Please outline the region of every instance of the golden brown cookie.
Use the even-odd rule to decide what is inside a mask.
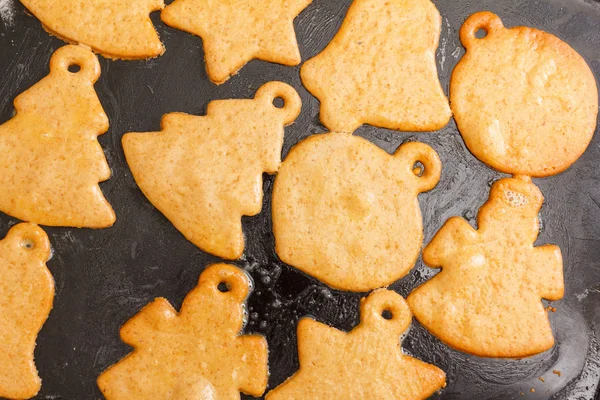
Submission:
[[[428,131],[440,129],[447,124],[451,116],[449,104],[438,79],[435,54],[439,39],[441,26],[441,17],[434,4],[427,0],[354,0],[339,31],[325,50],[302,65],[301,74],[303,85],[321,101],[320,119],[330,131],[352,132],[363,124],[404,131]]]
[[[152,23],[149,16],[151,12],[161,10],[164,6],[163,0],[131,0],[127,1],[117,0],[20,0],[30,12],[37,17],[48,32],[74,44],[83,44],[106,57],[124,59],[140,59],[159,56],[164,52],[164,48]]]
[[[421,214],[417,195],[434,187],[440,179],[441,163],[436,152],[425,144],[413,142],[402,144],[393,156],[365,139],[345,133],[325,133],[311,136],[293,147],[280,169],[274,184],[272,208],[276,250],[281,260],[337,289],[356,291],[366,291],[388,285],[401,278],[413,267],[421,249],[423,235]],[[423,163],[424,171],[414,167],[417,162]]]
[[[108,130],[109,122],[93,87],[100,74],[100,67],[95,54],[81,47],[69,45],[58,49],[51,58],[49,75],[21,94],[14,101],[16,115],[0,127],[0,211],[22,220],[50,226],[60,226],[102,228],[110,226],[116,221],[114,212],[100,190],[98,183],[106,180],[112,175],[97,137]],[[69,72],[75,65],[80,69],[76,72]]]
[[[489,12],[480,12],[469,17],[460,30],[460,38],[466,49],[466,53],[454,70],[451,78],[450,93],[452,109],[459,129],[470,151],[482,161],[501,172],[541,177],[556,174],[563,171],[578,159],[588,146],[594,133],[598,111],[598,93],[594,76],[584,59],[567,44],[551,34],[525,26],[505,29],[499,17]],[[480,40],[474,35],[480,29],[488,33]]]
[[[253,59],[258,59],[290,66],[298,65],[301,60],[293,24],[295,17],[310,4],[313,0],[280,0],[276,1],[232,0],[213,1],[209,0],[175,0],[162,11],[161,18],[165,24],[201,37],[203,42],[208,77],[216,84],[222,84],[235,74],[248,62]]]
[[[537,187],[527,179],[505,178],[494,183],[487,203],[481,208],[478,218],[478,230],[473,229],[465,220],[455,217],[447,222],[424,250],[423,259],[426,264],[443,270],[409,295],[407,300],[417,320],[442,341],[459,350],[484,357],[526,357],[552,348],[554,340],[547,313],[540,299],[557,300],[563,297],[563,269],[560,249],[553,245],[534,246],[539,230],[538,214],[544,198]]]
[[[163,118],[160,132],[142,133],[128,133],[123,138],[123,146],[128,163],[137,183],[146,196],[175,226],[186,238],[205,251],[227,259],[238,259],[244,251],[244,239],[241,222],[241,215],[253,216],[260,212],[262,205],[262,172],[275,173],[279,167],[285,126],[293,122],[300,112],[302,102],[295,90],[289,85],[279,82],[269,82],[261,87],[253,100],[222,100],[210,102],[206,116],[197,116],[180,113],[167,114]],[[284,100],[283,108],[274,107],[273,100],[278,97]]]
[[[34,352],[37,336],[52,309],[54,293],[54,281],[45,264],[51,253],[48,237],[42,229],[31,223],[22,223],[11,228],[7,235],[0,243],[0,398],[23,399],[34,397],[42,385],[34,361]]]
[[[125,324],[121,329],[121,337],[124,342],[134,347],[134,351],[104,372],[98,379],[98,385],[107,400],[171,399],[175,400],[210,399],[229,400],[240,399],[240,391],[253,396],[260,396],[266,388],[268,375],[267,364],[267,343],[264,337],[257,335],[240,335],[245,316],[244,302],[249,292],[249,278],[241,269],[227,264],[215,264],[207,268],[200,277],[198,286],[187,295],[178,314],[165,298],[156,299]],[[222,292],[219,287],[226,287],[228,291]]]
[[[439,368],[403,354],[400,344],[400,336],[407,331],[411,323],[412,317],[410,310],[402,297],[393,291],[379,289],[361,300],[361,323],[349,333],[343,332],[308,318],[303,318],[298,325],[298,348],[300,368],[298,372],[282,384],[267,394],[266,400],[344,399],[426,399],[436,391],[445,386],[445,374]],[[387,310],[391,315],[391,319],[385,319],[381,314]]]

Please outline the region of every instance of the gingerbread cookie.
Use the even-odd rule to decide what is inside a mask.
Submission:
[[[269,1],[243,0],[222,0],[217,2],[206,0],[176,0],[162,11],[161,18],[168,25],[201,37],[203,42],[208,77],[216,84],[222,84],[235,74],[248,62],[253,59],[258,59],[290,66],[298,65],[301,60],[293,24],[295,17],[310,4],[313,0],[291,0]]]
[[[86,45],[106,57],[125,59],[139,59],[159,56],[164,52],[164,48],[150,19],[149,14],[154,11],[161,10],[164,6],[163,0],[133,0],[129,1],[115,0],[20,0],[31,13],[37,17],[48,32],[72,43]]]
[[[460,30],[460,38],[466,49],[466,53],[454,70],[451,78],[450,93],[452,107],[458,127],[470,151],[483,162],[504,173],[542,177],[556,174],[566,169],[580,157],[590,142],[595,129],[598,111],[598,93],[594,76],[584,59],[567,44],[551,34],[535,29],[526,27],[504,28],[500,18],[489,12],[480,12],[469,17]],[[477,38],[475,33],[480,30],[486,33],[485,37]]]
[[[114,212],[100,190],[98,183],[108,179],[112,174],[96,137],[108,130],[109,122],[93,87],[100,74],[100,68],[96,55],[81,47],[69,45],[58,49],[51,58],[49,75],[21,94],[14,101],[16,115],[0,127],[0,211],[19,219],[44,225],[99,228],[111,226],[115,220]]]
[[[134,351],[104,372],[98,379],[98,385],[107,400],[173,399],[240,399],[240,391],[253,396],[260,396],[266,388],[268,375],[267,366],[267,343],[264,337],[256,335],[240,335],[245,316],[244,302],[249,292],[249,278],[241,269],[227,264],[215,264],[207,268],[200,277],[198,286],[188,294],[183,303],[180,313],[176,312],[166,299],[160,298],[148,305],[121,328],[121,337],[124,342],[134,347]]]
[[[330,131],[352,132],[363,124],[404,131],[428,131],[440,129],[447,124],[451,116],[450,107],[438,79],[435,54],[441,30],[441,17],[434,4],[427,0],[354,0],[339,31],[324,51],[304,64],[301,70],[303,85],[321,101],[320,119]]]
[[[162,118],[162,131],[147,133],[128,133],[123,138],[123,146],[128,163],[137,183],[146,196],[175,226],[186,238],[205,251],[226,259],[237,259],[243,254],[244,240],[241,222],[241,215],[253,216],[260,212],[262,205],[262,172],[273,173],[279,168],[285,126],[293,122],[300,112],[302,102],[295,90],[289,85],[279,82],[269,82],[261,87],[253,100],[223,100],[210,102],[206,116],[197,116],[180,113],[167,114]],[[273,100],[279,97],[284,100],[283,108],[274,107]]]
[[[337,289],[355,291],[367,291],[390,284],[404,276],[414,265],[421,249],[423,235],[421,215],[417,195],[434,187],[440,179],[441,165],[437,152],[425,144],[413,142],[402,144],[393,156],[365,139],[345,133],[316,134],[294,146],[281,167],[274,184],[272,209],[276,250],[281,260]],[[420,161],[425,169],[414,168]]]
[[[526,357],[552,348],[554,341],[547,313],[541,299],[557,300],[563,297],[563,269],[560,249],[553,245],[534,246],[539,230],[538,214],[544,198],[537,187],[527,179],[505,178],[494,183],[487,203],[481,209],[478,218],[478,230],[473,229],[465,220],[457,217],[450,219],[435,236],[423,253],[423,261],[431,267],[442,268],[441,272],[410,294],[407,300],[417,320],[444,342],[459,350],[484,357]]]
[[[298,349],[300,368],[298,372],[267,395],[265,400],[322,399],[426,399],[436,391],[445,386],[445,374],[439,368],[403,354],[399,341],[401,335],[407,331],[411,323],[412,317],[410,310],[402,297],[395,292],[379,289],[361,300],[361,323],[349,333],[343,332],[308,318],[301,319],[298,325]],[[381,314],[386,310],[392,318],[387,319]]]
[[[45,264],[51,253],[48,237],[42,229],[31,223],[22,223],[11,228],[6,237],[0,241],[0,398],[23,399],[34,397],[42,386],[34,361],[34,351],[37,337],[52,308],[54,294],[54,281]]]

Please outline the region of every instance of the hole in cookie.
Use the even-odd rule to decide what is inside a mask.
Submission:
[[[21,246],[26,249],[29,250],[33,249],[35,246],[34,242],[32,240],[28,239],[23,239],[21,242]]]
[[[391,320],[393,318],[393,314],[392,313],[389,309],[384,309],[381,314],[383,318],[387,320]]]
[[[277,108],[281,109],[284,107],[285,103],[284,99],[281,97],[275,97],[277,98],[273,99],[273,106]]]
[[[81,70],[81,66],[75,63],[68,65],[68,71],[72,73],[76,73],[80,71]]]
[[[422,162],[418,161],[417,160],[413,166],[412,170],[415,175],[419,177],[421,177],[423,174],[425,170],[424,164]]]
[[[487,29],[483,28],[479,28],[475,33],[475,37],[478,39],[482,39],[486,37],[488,33]]]
[[[226,282],[220,282],[217,287],[220,292],[225,293],[230,291],[230,285]]]

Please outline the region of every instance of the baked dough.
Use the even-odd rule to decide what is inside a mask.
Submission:
[[[0,243],[0,397],[12,399],[26,399],[35,396],[42,385],[34,361],[34,352],[37,336],[52,309],[54,294],[54,281],[45,264],[51,254],[49,240],[44,231],[36,225],[28,223],[22,223],[11,228],[7,235]]]
[[[250,282],[248,276],[239,268],[226,264],[216,264],[208,267],[201,275],[198,286],[187,295],[178,314],[164,297],[157,299],[144,308],[121,328],[121,337],[123,341],[134,347],[134,351],[104,372],[98,379],[98,385],[107,400],[194,399],[240,400],[240,391],[253,396],[260,396],[266,389],[268,375],[267,364],[267,343],[264,337],[257,335],[240,335],[245,315],[244,302],[248,294]],[[218,286],[227,286],[228,292],[222,292]]]
[[[123,146],[127,161],[137,183],[146,196],[175,226],[186,238],[205,251],[226,259],[237,259],[243,254],[244,246],[241,215],[257,215],[262,207],[262,172],[274,173],[279,169],[285,126],[293,122],[300,112],[302,102],[295,90],[289,85],[279,82],[269,82],[261,87],[253,100],[220,100],[209,103],[206,116],[197,116],[180,113],[167,114],[163,118],[160,132],[142,133],[128,133],[123,138]],[[280,96],[284,102],[283,108],[274,107],[273,100]]]
[[[164,6],[164,0],[20,0],[31,13],[37,17],[48,32],[74,44],[83,44],[106,57],[124,59],[140,59],[159,56],[164,52],[164,47],[160,40],[149,16],[151,12],[161,10]]]
[[[14,101],[16,115],[0,127],[0,211],[22,220],[50,226],[101,228],[110,227],[115,221],[114,211],[103,195],[98,183],[106,180],[112,175],[97,137],[108,130],[109,122],[94,89],[94,84],[100,75],[100,66],[95,55],[90,51],[78,46],[68,45],[57,50],[51,58],[49,75],[21,94]],[[75,65],[80,68],[78,72],[69,72]]]
[[[438,390],[445,386],[445,374],[439,368],[403,354],[399,341],[401,336],[409,328],[412,318],[411,312],[403,298],[395,292],[379,289],[361,300],[361,323],[349,333],[343,332],[308,318],[301,319],[298,325],[298,349],[300,368],[298,372],[268,394],[265,400],[297,400],[312,399],[317,400],[348,399],[426,399]],[[387,320],[381,315],[384,310],[391,312],[391,319]]]
[[[417,320],[439,339],[458,350],[484,357],[524,357],[545,351],[553,346],[554,340],[547,314],[541,299],[556,300],[562,298],[564,292],[562,259],[560,249],[553,245],[534,246],[539,230],[538,214],[543,201],[542,192],[528,179],[505,178],[494,183],[487,203],[481,208],[478,218],[478,230],[473,229],[463,218],[454,217],[443,226],[423,252],[423,259],[426,264],[443,270],[409,295],[407,300]]]
[[[293,24],[295,17],[310,4],[313,0],[218,0],[175,0],[162,11],[161,18],[165,24],[201,37],[203,42],[208,77],[216,84],[222,84],[235,74],[248,62],[254,58],[290,66],[298,65],[301,59]]]
[[[469,17],[460,30],[460,38],[467,51],[454,70],[451,78],[450,93],[451,103],[457,125],[470,151],[483,162],[501,172],[539,177],[554,175],[566,169],[580,157],[589,144],[594,133],[598,112],[598,92],[594,75],[582,57],[567,44],[551,34],[536,29],[525,27],[505,28],[499,17],[489,12],[480,12]],[[488,33],[484,38],[478,39],[475,35],[480,28]]]
[[[379,127],[404,131],[430,131],[440,129],[448,123],[451,116],[449,104],[438,79],[435,53],[438,45],[441,27],[441,17],[434,4],[428,0],[354,0],[339,31],[325,50],[305,63],[301,70],[303,85],[321,101],[320,119],[330,131],[352,132],[364,123]]]
[[[367,291],[390,284],[406,275],[413,266],[421,249],[423,234],[421,213],[417,195],[434,187],[440,179],[441,163],[436,152],[425,144],[414,142],[404,143],[392,156],[363,138],[346,133],[325,133],[311,136],[293,147],[281,167],[275,179],[272,204],[273,226],[277,254],[285,262],[337,289],[353,291]],[[420,161],[424,169],[414,167]]]

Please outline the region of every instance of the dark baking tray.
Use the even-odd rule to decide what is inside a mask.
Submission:
[[[111,121],[110,131],[100,138],[114,176],[100,186],[118,214],[113,228],[102,230],[47,228],[55,254],[48,264],[57,284],[54,307],[39,336],[35,357],[44,385],[36,399],[102,399],[94,380],[106,368],[131,350],[119,340],[118,327],[156,297],[166,297],[178,308],[207,264],[220,261],[194,247],[148,202],[137,187],[126,164],[120,142],[125,132],[158,130],[161,115],[174,111],[203,114],[209,100],[250,97],[265,81],[280,80],[295,86],[303,99],[303,110],[296,123],[286,129],[284,155],[302,138],[324,130],[318,119],[319,103],[301,85],[298,69],[257,61],[250,62],[238,75],[219,87],[206,78],[201,39],[162,25],[156,13],[153,18],[167,49],[165,56],[147,61],[112,61],[101,58],[102,75],[95,87]],[[536,180],[547,199],[540,215],[544,225],[538,243],[557,243],[563,250],[566,292],[563,300],[552,303],[557,311],[549,314],[558,344],[551,350],[523,360],[482,359],[447,348],[415,322],[403,346],[411,354],[446,370],[448,385],[436,399],[594,399],[599,386],[600,360],[600,136],[597,132],[588,150],[572,168],[559,176]],[[235,263],[250,272],[257,286],[249,301],[250,320],[244,331],[265,334],[269,343],[270,389],[281,383],[298,368],[295,328],[299,318],[308,314],[339,329],[349,330],[358,323],[358,301],[363,295],[336,291],[280,262],[274,252],[270,207],[273,177],[265,175],[263,212],[258,216],[242,218],[247,244],[243,258]],[[600,4],[596,0],[500,1],[434,0],[443,18],[441,38],[437,56],[440,79],[447,93],[451,71],[463,53],[457,32],[465,18],[476,11],[489,10],[498,14],[507,26],[528,25],[553,33],[578,50],[600,79]],[[479,208],[488,197],[489,184],[502,175],[484,166],[467,151],[453,121],[446,128],[434,133],[401,133],[365,126],[356,132],[390,152],[411,138],[427,143],[439,152],[443,162],[442,180],[434,190],[420,196],[426,243],[448,218],[458,214],[473,222]],[[13,98],[47,74],[50,55],[64,43],[48,35],[16,0],[1,0],[0,45],[0,123],[11,117]],[[321,51],[339,28],[351,0],[316,0],[294,21],[304,61]],[[409,275],[391,287],[404,296],[434,273],[419,261]],[[0,218],[1,237],[17,221],[2,214]]]

